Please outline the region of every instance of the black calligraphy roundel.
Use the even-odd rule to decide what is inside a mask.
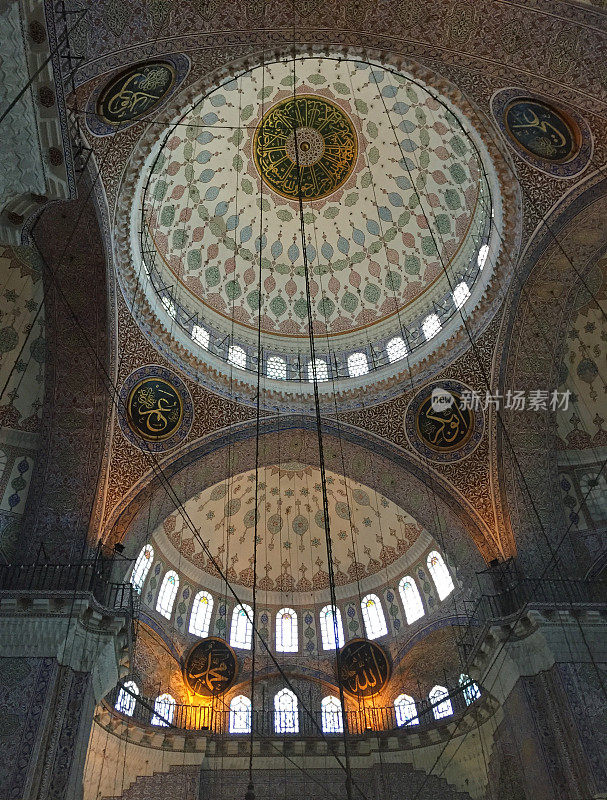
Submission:
[[[129,424],[134,431],[143,438],[150,441],[162,441],[173,435],[181,423],[183,414],[183,401],[178,391],[172,383],[162,377],[146,377],[133,387],[129,395],[127,403],[127,413]]]
[[[362,638],[352,640],[343,647],[340,653],[341,674],[343,689],[350,694],[359,697],[370,697],[380,692],[386,685],[390,676],[390,666],[387,655],[379,645],[371,641]]]
[[[332,194],[344,184],[354,169],[358,156],[358,141],[355,128],[350,118],[339,106],[323,97],[314,95],[300,95],[282,100],[267,111],[255,133],[253,144],[253,153],[257,168],[264,182],[273,190],[282,196],[295,200],[314,201]]]
[[[447,463],[466,457],[475,449],[482,437],[484,426],[483,406],[478,402],[479,396],[458,381],[444,380],[427,385],[416,394],[407,408],[404,418],[404,429],[410,445],[421,455],[432,461]]]
[[[517,99],[509,104],[505,111],[505,123],[508,134],[525,150],[538,158],[557,163],[571,160],[578,152],[578,137],[573,123],[563,113],[540,101],[529,99]]]
[[[171,90],[176,78],[175,67],[169,62],[150,62],[132,67],[112,80],[101,94],[97,104],[97,112],[104,121],[112,125],[119,125],[139,118],[150,112],[165,96]]]
[[[234,682],[237,672],[237,661],[233,649],[222,639],[212,637],[203,640],[194,646],[189,652],[186,658],[183,670],[184,679],[191,691],[198,695],[208,697],[215,697],[227,691]]]
[[[161,365],[149,364],[138,368],[129,375],[122,386],[119,393],[118,420],[124,436],[136,447],[154,452],[165,452],[182,443],[190,432],[194,416],[192,399],[186,386],[179,376]]]

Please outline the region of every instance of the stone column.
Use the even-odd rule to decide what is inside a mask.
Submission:
[[[0,777],[1,795],[8,800],[81,800],[83,795],[82,776],[95,705],[128,671],[130,631],[130,611],[103,608],[90,593],[58,591],[52,592],[0,591]]]

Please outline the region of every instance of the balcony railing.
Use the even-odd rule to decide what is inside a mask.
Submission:
[[[300,707],[297,712],[279,711],[267,708],[236,713],[225,707],[196,706],[176,703],[156,713],[153,700],[128,693],[121,696],[124,705],[131,713],[120,712],[117,708],[121,687],[117,686],[104,700],[114,714],[118,714],[126,720],[149,726],[159,731],[174,729],[196,731],[212,735],[249,735],[249,726],[252,721],[254,735],[261,737],[280,735],[317,736],[321,734],[342,735],[341,714],[334,712],[323,712],[319,709],[308,711]],[[477,702],[480,692],[474,683],[475,689],[471,694],[470,686],[457,688],[440,700],[433,704],[426,700],[416,701],[416,716],[411,720],[400,719],[396,707],[364,707],[346,712],[346,730],[348,734],[355,735],[401,730],[413,733],[424,730],[441,722],[448,722],[461,715],[468,707]],[[451,712],[440,717],[437,710],[447,699],[451,706]],[[238,730],[238,722],[247,722],[244,730]]]

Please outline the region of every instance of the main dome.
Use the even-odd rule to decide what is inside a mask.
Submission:
[[[463,303],[471,310],[482,294],[499,248],[495,171],[481,139],[455,105],[420,80],[367,61],[304,56],[261,64],[223,82],[198,99],[152,148],[141,176],[132,222],[139,240],[140,280],[148,300],[177,342],[212,369],[200,370],[207,376],[227,371],[250,384],[257,375],[257,338],[261,341],[262,374],[266,382],[283,381],[279,391],[308,392],[310,352],[308,302],[309,295],[317,361],[325,363],[324,378],[355,379],[375,369],[394,370],[394,361],[424,357],[460,323]],[[352,354],[363,367],[353,371]]]

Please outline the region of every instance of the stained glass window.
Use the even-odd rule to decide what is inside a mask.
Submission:
[[[277,612],[276,619],[276,649],[280,652],[297,652],[298,648],[298,624],[296,612],[292,609],[288,608],[284,608]]]
[[[231,700],[230,704],[229,733],[249,733],[251,730],[251,701],[245,695],[238,695]]]
[[[176,701],[170,694],[166,693],[157,697],[154,703],[154,708],[155,712],[151,719],[151,724],[163,727],[167,727],[172,723],[175,709]]]
[[[205,591],[201,591],[194,597],[190,619],[189,632],[203,638],[208,636],[213,606],[213,598],[211,594]]]
[[[343,733],[343,719],[340,701],[336,696],[327,696],[321,700],[322,724],[322,730],[326,733]]]
[[[441,555],[436,551],[432,551],[428,556],[427,563],[428,569],[434,582],[440,600],[444,599],[454,590],[454,584],[448,569]]]
[[[366,632],[368,639],[375,639],[387,634],[387,626],[383,610],[378,597],[374,594],[369,594],[362,599],[361,604],[361,608]]]
[[[453,710],[451,701],[448,696],[448,689],[445,687],[437,685],[429,692],[429,700],[433,708],[432,708],[435,719],[441,719],[453,714]]]
[[[179,578],[176,572],[171,570],[166,573],[160,588],[156,605],[156,610],[168,619],[171,617],[172,611],[179,585]]]
[[[424,609],[422,599],[415,581],[409,576],[404,576],[399,583],[399,590],[404,609],[407,622],[410,624],[424,615]]]
[[[299,733],[298,704],[296,695],[291,691],[285,688],[280,691],[275,695],[274,702],[274,727],[276,733]]]
[[[154,555],[154,551],[152,545],[146,544],[139,553],[132,571],[130,582],[133,587],[137,592],[141,592],[141,590],[153,561]]]
[[[405,694],[400,694],[394,701],[395,712],[396,718],[396,722],[399,727],[405,725],[410,726],[419,724],[419,720],[415,702],[412,697]]]
[[[245,649],[250,649],[252,642],[252,633],[253,629],[252,622],[253,615],[252,608],[246,604],[235,606],[232,616],[232,620],[230,636],[230,644],[234,647]]]
[[[470,704],[481,697],[481,690],[477,683],[472,680],[467,674],[461,674],[459,680],[460,687],[462,688],[463,695],[467,706],[472,705]]]
[[[126,715],[131,716],[133,715],[136,703],[136,698],[131,695],[139,695],[139,689],[137,685],[134,681],[128,681],[124,683],[124,687],[120,689],[115,706],[116,710]]]
[[[341,648],[344,644],[344,635],[340,609],[336,607],[334,616],[334,610],[332,606],[327,605],[320,611],[320,622],[322,643],[325,650],[336,649],[335,622],[337,627],[337,646]]]

